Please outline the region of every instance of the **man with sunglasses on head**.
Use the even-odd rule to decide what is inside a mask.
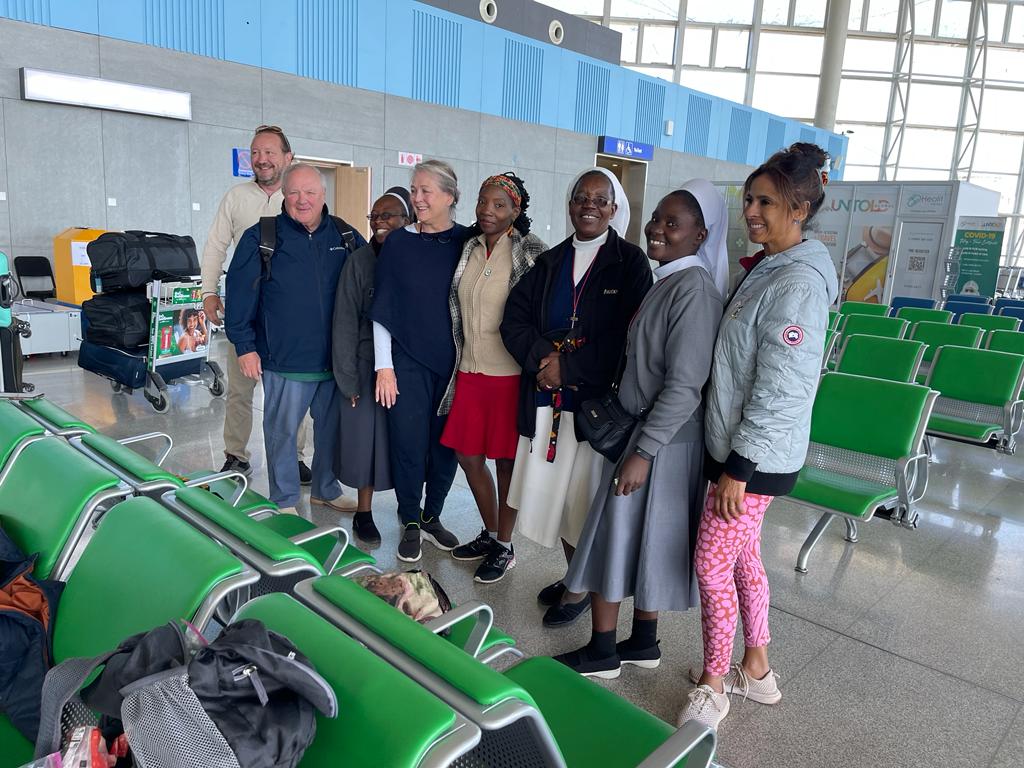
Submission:
[[[284,170],[294,161],[289,141],[280,127],[273,125],[260,125],[255,131],[250,147],[253,178],[232,188],[223,196],[208,234],[202,257],[202,291],[205,313],[213,322],[223,323],[224,307],[218,292],[220,276],[225,270],[228,246],[233,243],[237,246],[242,233],[265,216],[276,216],[281,213],[283,201],[281,187]],[[228,388],[224,430],[225,460],[222,471],[236,470],[250,476],[248,444],[252,429],[253,407],[253,394],[257,381],[241,374],[233,345],[228,345]],[[297,452],[300,480],[305,486],[311,482],[312,474],[302,457],[306,441],[306,421],[298,429]]]

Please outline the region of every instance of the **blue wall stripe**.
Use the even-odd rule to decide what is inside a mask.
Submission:
[[[815,143],[817,139],[816,133],[814,129],[808,128],[800,128],[800,141],[802,142]]]
[[[308,77],[344,85],[356,86],[358,80],[358,43],[357,32],[359,25],[357,0],[298,0],[297,49],[299,56],[297,74]]]
[[[747,110],[734,107],[731,111],[727,155],[727,159],[732,162],[747,164],[747,152],[750,139],[751,113]]]
[[[143,17],[145,28],[144,40],[147,44],[219,59],[225,59],[224,0],[145,0]]]
[[[665,107],[666,86],[655,81],[646,79],[641,79],[638,86],[636,101],[636,115],[634,125],[634,140],[649,144],[658,144],[663,130],[663,123]]]
[[[542,47],[511,38],[506,38],[504,53],[504,75],[502,89],[501,115],[506,118],[530,122],[540,121],[544,68],[544,56]]]
[[[460,85],[462,29],[460,22],[416,9],[413,14],[413,67],[412,90],[413,98],[433,103],[454,107],[458,106]]]
[[[688,103],[684,141],[684,151],[691,154],[707,156],[711,124],[712,98],[691,93],[688,98]]]
[[[611,69],[580,59],[577,69],[577,80],[575,108],[574,130],[581,133],[604,134],[606,130],[608,111],[608,98],[611,76]]]
[[[785,145],[786,124],[781,120],[773,118],[769,118],[764,150],[764,159],[766,159]]]

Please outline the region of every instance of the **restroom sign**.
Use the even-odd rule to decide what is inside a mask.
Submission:
[[[410,152],[398,152],[398,162],[400,166],[407,166],[412,167],[423,161],[423,155]]]
[[[630,159],[650,161],[654,159],[654,146],[649,144],[611,136],[599,136],[598,152]]]

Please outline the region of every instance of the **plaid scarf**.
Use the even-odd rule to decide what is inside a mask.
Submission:
[[[559,433],[563,400],[561,388],[552,393],[552,424],[549,437],[546,459],[547,463],[553,463],[556,457],[557,449],[557,439]],[[556,351],[560,353],[574,351],[582,347],[585,341],[583,338],[568,338],[553,342]]]

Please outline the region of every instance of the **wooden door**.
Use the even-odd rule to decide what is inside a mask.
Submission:
[[[371,171],[370,167],[336,166],[335,193],[333,212],[351,225],[369,241],[370,229],[367,217],[372,203],[371,196]]]

